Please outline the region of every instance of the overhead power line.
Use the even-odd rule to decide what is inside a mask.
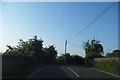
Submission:
[[[117,3],[118,2],[114,2],[112,3],[107,7],[97,16],[89,23],[78,33],[69,40],[67,41],[70,41],[77,37],[78,36],[84,31],[88,28],[96,21],[102,16],[111,8],[113,8],[111,7]]]
[[[97,16],[89,23],[78,33],[69,40],[67,42],[72,45],[78,48],[80,48],[80,46],[72,43],[70,41],[77,37],[78,36],[84,31],[88,28],[96,21],[102,16],[111,8],[113,7],[111,6],[113,6],[117,3],[119,2],[114,2],[112,3],[107,7]],[[67,44],[66,43],[66,45],[67,45]]]
[[[69,44],[75,47],[79,48],[82,47],[76,44],[74,44],[68,41]]]

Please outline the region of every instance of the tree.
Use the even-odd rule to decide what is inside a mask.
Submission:
[[[84,64],[84,60],[81,56],[77,55],[71,55],[70,61],[72,64],[83,65]]]
[[[12,47],[7,45],[8,49],[7,48],[6,53],[5,51],[3,55],[12,55],[17,56],[15,55],[26,56],[39,56],[37,57],[41,56],[42,52],[42,46],[43,40],[41,39],[37,39],[37,36],[32,37],[34,38],[27,40],[29,41],[23,41],[21,38],[19,43],[18,41],[18,45],[16,47]]]
[[[54,45],[49,46],[47,49],[47,47],[43,49],[43,57],[42,55],[44,62],[44,63],[55,63],[56,62],[56,58],[58,53],[57,54],[57,49],[56,51]],[[46,61],[47,62],[45,62],[45,61]]]
[[[58,63],[61,64],[66,64],[66,57],[67,55],[65,54],[61,54],[58,58]],[[69,56],[69,53],[68,55]]]
[[[94,38],[91,40],[86,41],[88,42],[83,42],[83,47],[85,51],[86,55],[85,56],[85,64],[86,66],[90,66],[93,65],[93,58],[99,58],[104,56],[102,56],[103,54],[104,53],[102,44],[99,43],[101,42]]]
[[[16,48],[9,45],[6,45],[8,49],[6,50],[7,51],[2,54],[5,55],[20,55],[15,53],[17,52]]]
[[[61,54],[63,55],[59,56],[59,62],[62,64],[72,64],[83,65],[84,64],[84,60],[81,56],[77,55],[70,55],[70,53],[65,53],[67,54]]]
[[[42,45],[43,41],[44,40],[40,39],[38,41],[37,36],[34,36],[34,38],[28,41],[31,42],[31,45],[34,51],[34,56],[41,56],[42,51],[42,47],[43,43]]]
[[[119,58],[120,58],[120,50],[116,49],[118,50],[113,50],[113,52],[112,53],[108,53],[107,52],[106,57],[111,57],[112,59],[112,57],[116,58],[114,57]]]
[[[102,57],[103,52],[104,54],[103,50],[103,46],[99,43],[101,42],[95,39],[92,40],[88,40],[87,42],[83,42],[83,47],[85,51],[86,55],[85,57],[90,58],[97,58]]]

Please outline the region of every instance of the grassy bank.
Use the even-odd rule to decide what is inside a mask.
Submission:
[[[115,60],[111,59],[113,60],[108,59],[110,60],[105,60],[95,61],[94,64],[94,68],[99,69],[104,71],[109,72],[113,74],[118,75],[120,76],[120,61]]]

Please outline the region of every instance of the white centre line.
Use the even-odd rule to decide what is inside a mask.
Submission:
[[[76,72],[71,69],[72,68],[67,67],[70,71],[74,73],[77,77],[80,77]]]

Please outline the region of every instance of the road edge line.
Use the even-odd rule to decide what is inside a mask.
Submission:
[[[120,76],[118,75],[113,74],[106,71],[100,70],[101,69],[91,68],[92,69],[102,72],[103,72],[116,77],[119,78],[120,78]]]
[[[29,76],[28,75],[27,79],[24,80],[27,80],[31,78],[31,77],[37,73],[42,69],[45,67],[41,67],[35,71]]]
[[[80,77],[78,74],[69,67],[67,66],[68,69],[72,72],[78,77]]]

